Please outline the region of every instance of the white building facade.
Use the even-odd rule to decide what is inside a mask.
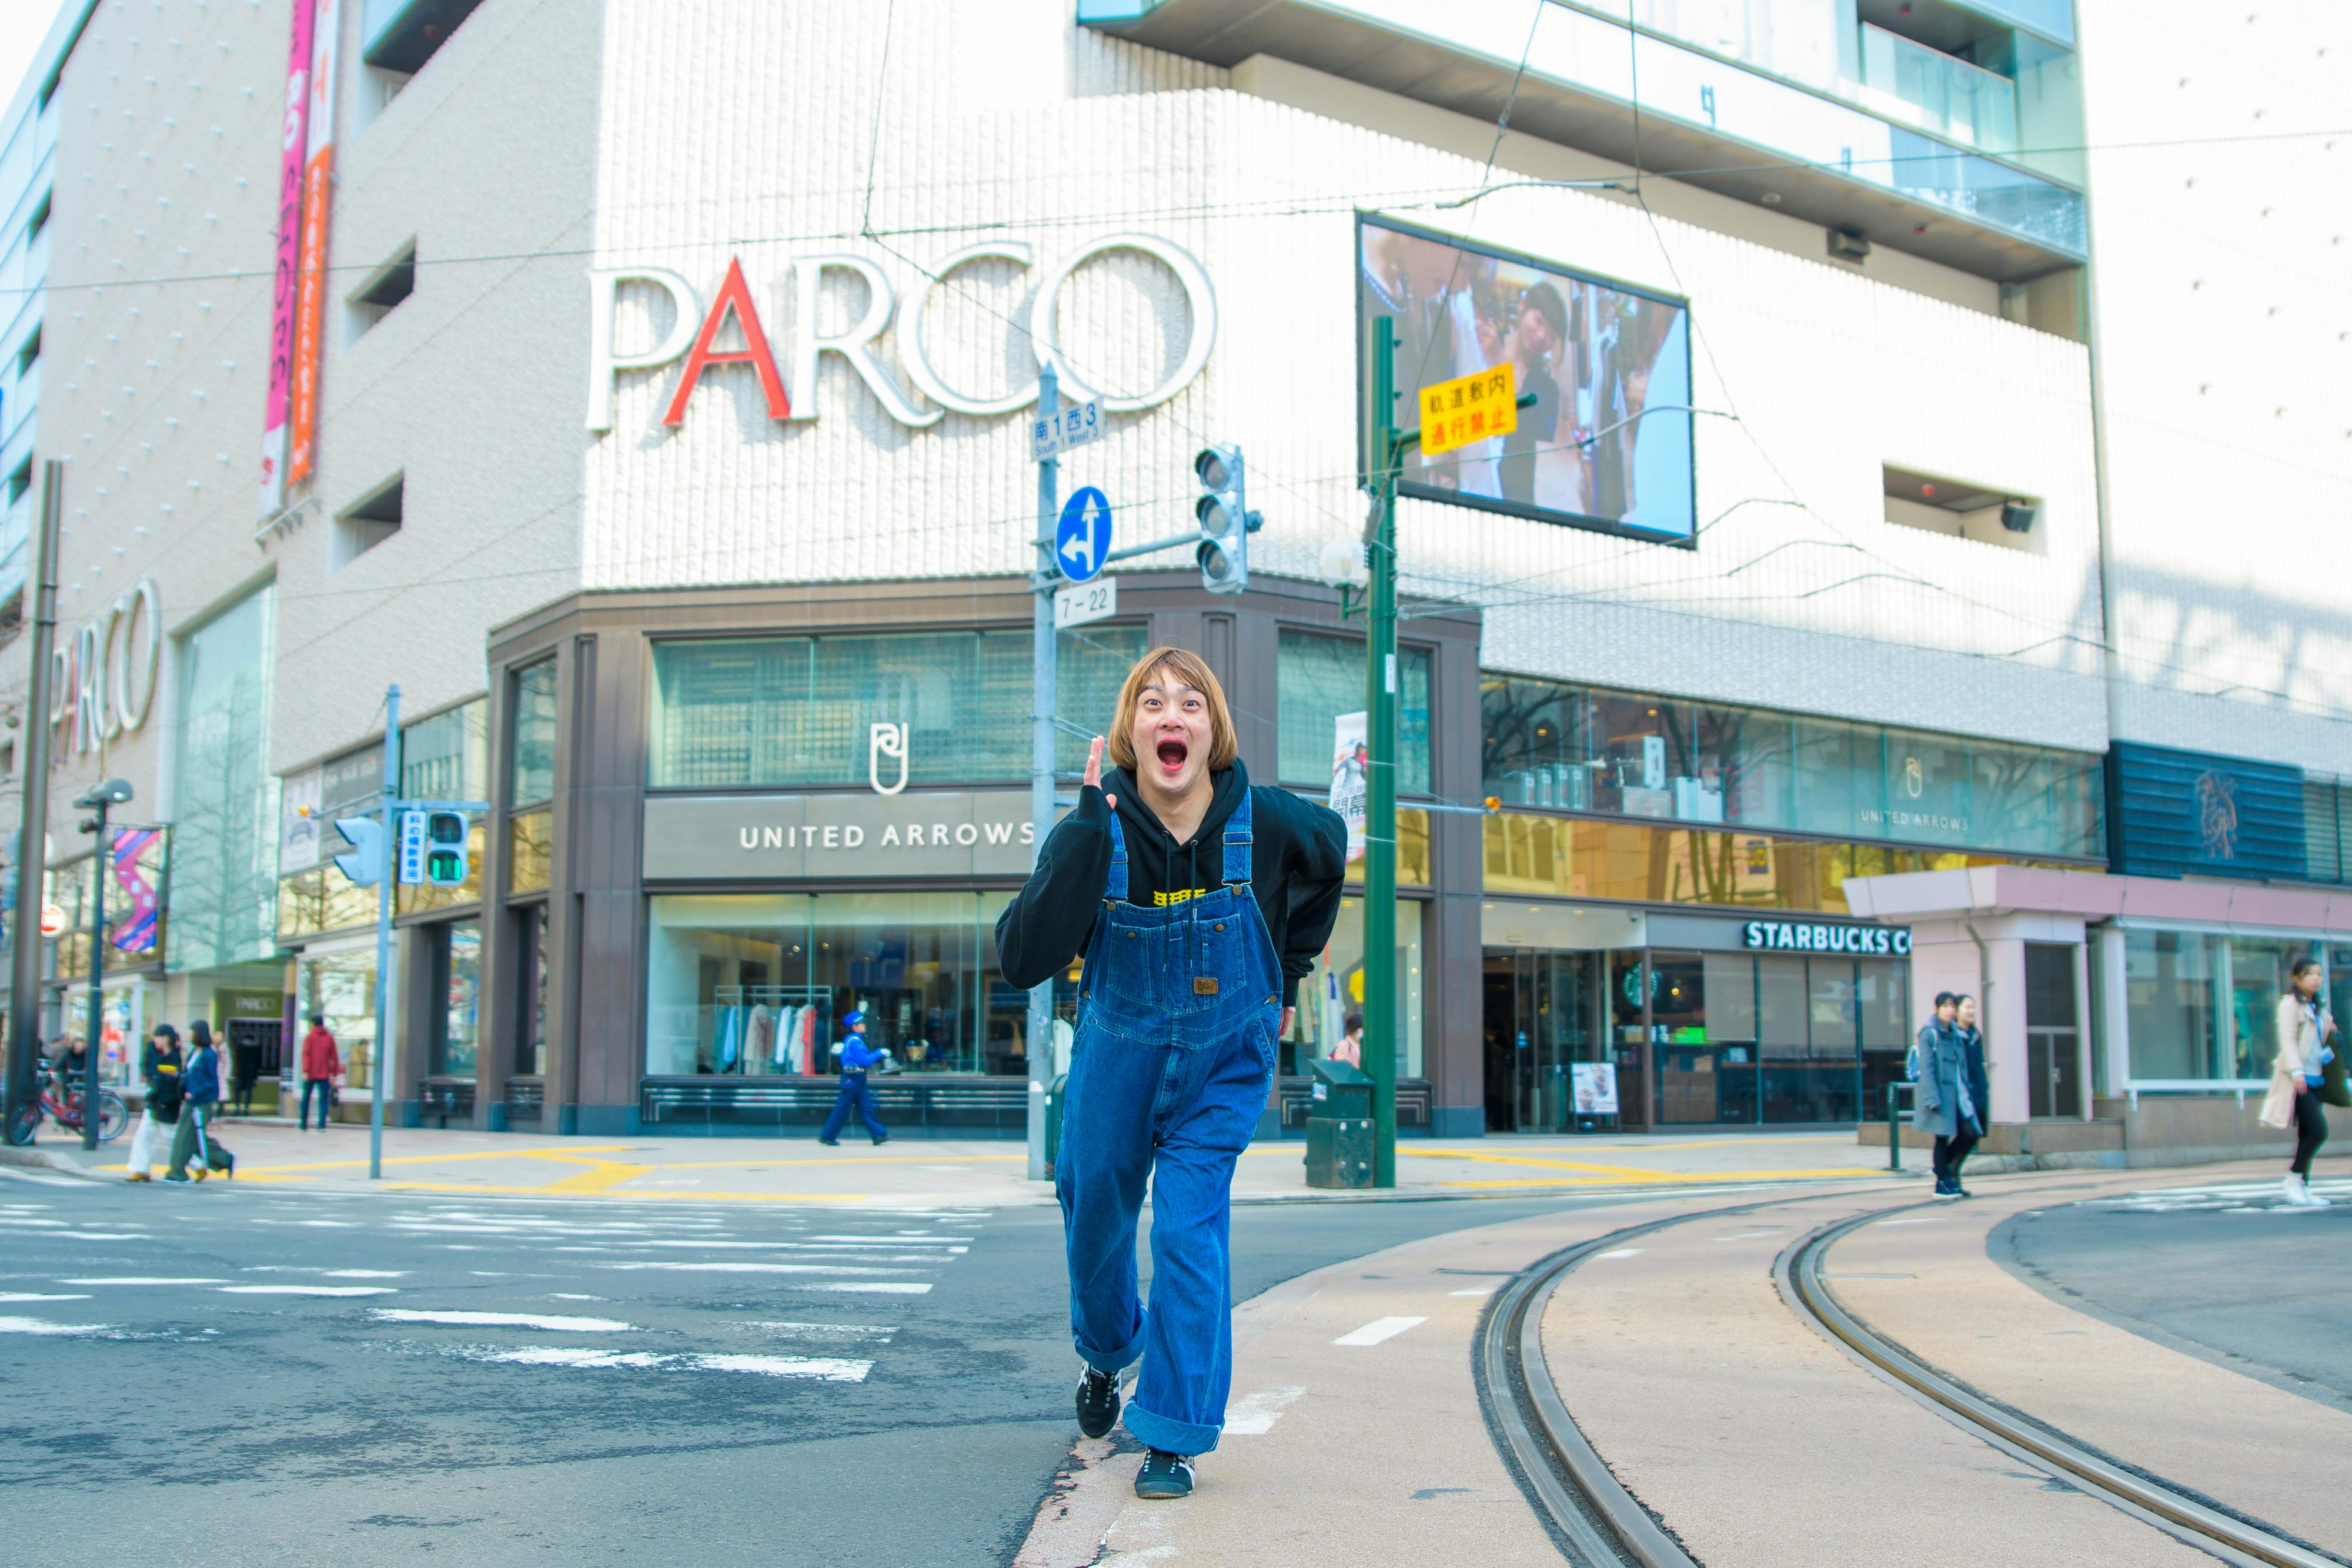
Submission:
[[[156,838],[107,873],[110,929],[168,888],[153,940],[110,953],[125,1020],[208,1016],[267,1082],[317,1011],[411,1116],[557,1131],[802,1126],[824,1108],[833,1018],[863,1006],[903,1066],[885,1113],[940,1132],[1018,1128],[1030,1040],[990,932],[1025,865],[1029,587],[1037,516],[1028,419],[1041,363],[1102,404],[1108,433],[1062,466],[1110,498],[1119,545],[1191,528],[1197,449],[1238,443],[1264,524],[1243,595],[1206,594],[1186,549],[1122,565],[1119,615],[1062,637],[1060,716],[1098,729],[1127,662],[1153,643],[1201,648],[1228,681],[1254,778],[1320,792],[1339,715],[1362,706],[1361,633],[1318,563],[1363,523],[1357,474],[1361,225],[1396,224],[1683,310],[1690,526],[1678,544],[1416,497],[1402,504],[1402,1120],[1429,1132],[1850,1122],[1874,1115],[1933,988],[1986,998],[1999,1120],[2085,1123],[2140,1079],[2234,1079],[2218,999],[2199,1071],[2144,1072],[2128,1044],[2157,929],[2099,900],[2153,872],[2176,894],[2159,985],[2253,940],[2311,944],[2337,930],[2305,795],[2346,771],[2319,572],[2231,576],[2288,537],[2216,535],[2204,486],[2149,483],[2199,396],[2231,411],[2200,432],[2277,507],[2341,499],[2345,414],[2326,342],[2214,317],[2203,361],[2151,346],[2181,267],[2206,290],[2310,311],[2340,254],[2316,229],[2191,261],[2152,227],[2178,220],[2136,129],[2158,60],[2137,27],[2042,0],[1959,5],[1599,6],[1137,1],[843,8],[578,1],[331,5],[333,152],[314,471],[257,516],[289,48],[286,5],[139,10],[101,0],[58,74],[38,455],[66,458],[55,798],[120,775]],[[464,887],[403,891],[394,1061],[373,1042],[373,899],[332,870],[330,821],[374,799],[391,683],[400,685],[408,791],[486,801]],[[1284,1059],[1295,1079],[1361,998],[1355,889]],[[2179,775],[2249,825],[2162,861],[2134,791]],[[1948,883],[1996,872],[2103,890],[2017,909]],[[2246,413],[2258,346],[2307,405],[2263,424]],[[2216,139],[2260,96],[2248,76],[2178,111]],[[2229,899],[2249,887],[2294,903],[2293,933],[2233,925]],[[2292,785],[2299,862],[2262,814]],[[21,711],[28,638],[0,653]],[[69,999],[87,949],[64,942],[56,970]]]

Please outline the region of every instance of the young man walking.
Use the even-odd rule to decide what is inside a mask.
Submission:
[[[220,1170],[234,1177],[235,1157],[212,1136],[212,1123],[223,1095],[219,1054],[207,1022],[200,1019],[191,1023],[184,1102],[172,1148],[167,1181],[177,1183],[190,1181],[187,1166],[192,1157],[198,1161],[194,1180],[201,1182],[210,1170]]]
[[[1183,1498],[1193,1489],[1193,1458],[1216,1447],[1231,1379],[1229,1209],[1234,1168],[1268,1101],[1279,1038],[1287,1030],[1296,988],[1327,942],[1339,910],[1346,856],[1346,829],[1336,813],[1279,789],[1250,786],[1220,685],[1197,654],[1159,647],[1136,664],[1122,688],[1108,746],[1116,771],[1103,774],[1104,739],[1093,742],[1077,808],[1047,839],[1032,876],[996,925],[1003,974],[1022,989],[1047,981],[1086,955],[1055,1176],[1065,1223],[1075,1345],[1086,1366],[1075,1402],[1082,1433],[1100,1437],[1121,1416],[1117,1375],[1141,1356],[1143,1364],[1125,1424],[1150,1449],[1134,1487],[1144,1499]],[[1151,1183],[1153,1282],[1148,1314],[1139,1298],[1136,1235],[1147,1178]]]
[[[299,1130],[307,1131],[314,1092],[319,1104],[319,1129],[325,1132],[333,1101],[333,1081],[344,1071],[334,1037],[326,1026],[322,1014],[312,1014],[310,1030],[300,1046],[302,1085]]]

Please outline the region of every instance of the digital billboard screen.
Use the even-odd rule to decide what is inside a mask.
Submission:
[[[1499,511],[1540,521],[1689,545],[1696,536],[1688,313],[1685,302],[1429,230],[1359,214],[1359,341],[1370,348],[1371,319],[1383,314],[1396,320],[1395,419],[1409,429],[1422,422],[1422,390],[1509,364],[1517,392],[1536,402],[1517,411],[1515,429],[1432,455],[1406,450],[1398,493]]]

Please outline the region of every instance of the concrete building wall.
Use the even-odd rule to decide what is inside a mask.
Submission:
[[[1688,192],[1645,207],[1609,193],[1517,189],[1450,210],[1435,204],[1478,185],[1484,164],[1449,115],[1443,145],[1375,131],[1383,96],[1255,64],[1234,78],[1349,113],[1350,120],[1221,84],[1208,68],[1067,29],[1061,47],[1009,48],[1002,6],[766,12],[618,0],[607,57],[597,262],[675,267],[709,299],[737,258],[790,382],[796,257],[846,252],[871,257],[891,279],[900,312],[877,357],[893,372],[926,271],[986,237],[1032,244],[1041,267],[1092,236],[1130,228],[1167,236],[1201,258],[1218,289],[1218,347],[1201,378],[1066,465],[1066,483],[1098,483],[1115,498],[1122,540],[1174,533],[1190,524],[1189,455],[1202,440],[1243,440],[1266,529],[1252,545],[1255,569],[1312,577],[1320,548],[1361,526],[1354,468],[1352,213],[1359,204],[1693,300],[1701,538],[1693,552],[1411,502],[1401,521],[1407,591],[1464,598],[1487,609],[1486,663],[1515,670],[2095,749],[2105,745],[2088,360],[2079,344],[1997,318],[1990,287],[1914,259],[1860,271],[1806,250],[1795,225]],[[591,445],[583,574],[593,586],[1005,572],[1026,566],[1034,491],[1021,420],[957,415],[908,430],[830,355],[814,394],[817,421],[771,422],[747,366],[710,371],[677,431],[661,423],[677,367],[620,373],[614,429]],[[1121,391],[1147,386],[1180,354],[1187,317],[1163,268],[1129,254],[1089,265],[1061,301],[1068,358]],[[998,262],[962,270],[934,296],[925,323],[950,382],[976,390],[1013,387],[1032,373],[1023,323],[1035,277]],[[2030,550],[1889,525],[1878,466],[1885,461],[2045,498]],[[667,324],[666,305],[625,289],[616,340],[641,350]],[[865,306],[863,287],[835,274],[820,306],[828,331]],[[1431,123],[1433,111],[1387,100],[1398,130]],[[1540,167],[1549,155],[1520,139],[1514,159]],[[792,85],[764,95],[730,87],[751,79]]]
[[[2352,81],[2340,15],[2328,7],[2273,6],[2221,11],[2179,0],[2156,8],[2125,0],[2078,0],[2092,185],[2095,320],[2120,672],[2114,725],[2127,738],[2352,773],[2352,626],[2342,585],[2352,579],[2352,541],[2340,525],[2352,507],[2352,139],[2336,134]]]

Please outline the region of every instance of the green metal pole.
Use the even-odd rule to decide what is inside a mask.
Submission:
[[[1375,516],[1368,552],[1369,571],[1367,700],[1369,758],[1363,933],[1363,1064],[1373,1082],[1374,1160],[1372,1186],[1384,1189],[1396,1186],[1395,1106],[1397,1041],[1395,951],[1397,689],[1396,624],[1395,494],[1402,444],[1394,412],[1395,321],[1385,316],[1375,318],[1371,365],[1377,460]]]

